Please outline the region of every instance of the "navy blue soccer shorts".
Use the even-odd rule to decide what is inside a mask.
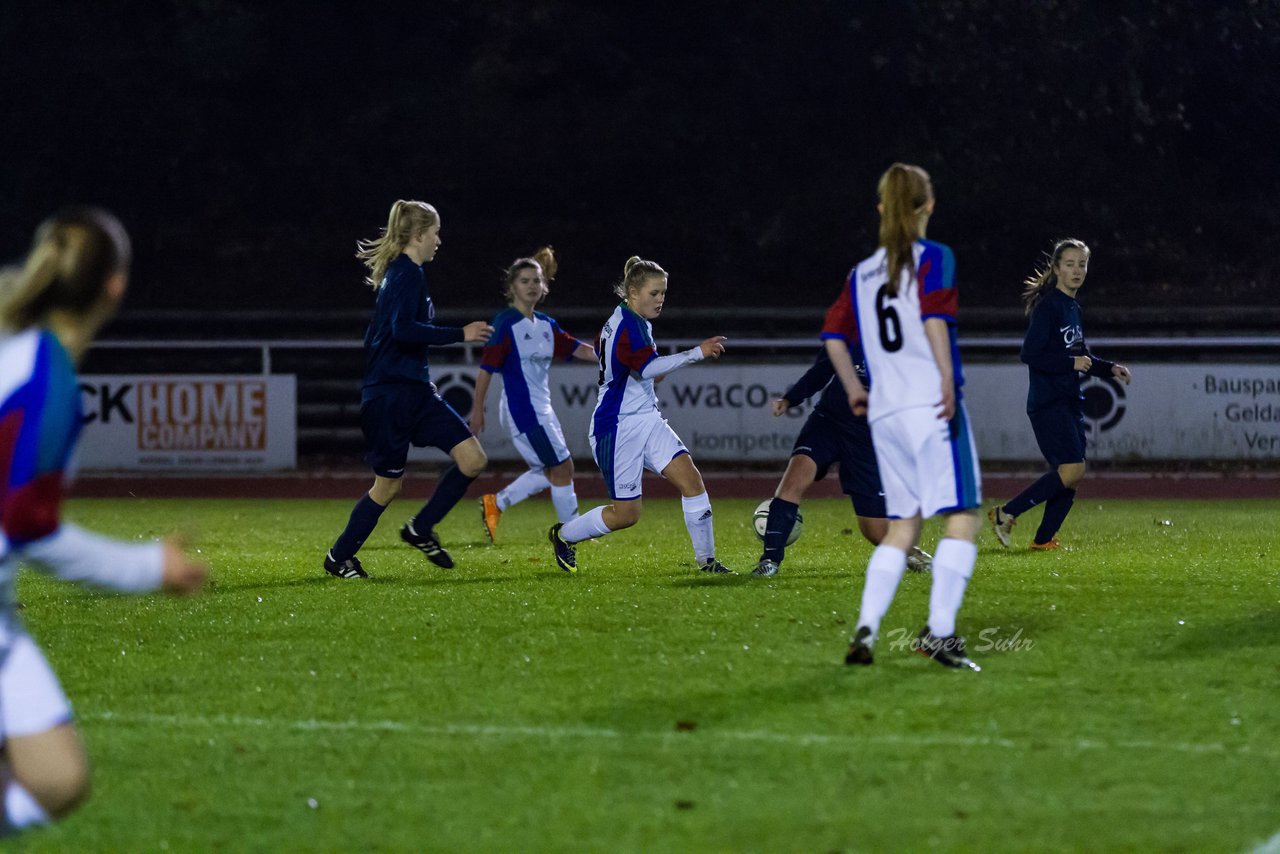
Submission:
[[[1067,405],[1055,405],[1028,414],[1038,446],[1048,463],[1055,468],[1061,465],[1084,462],[1086,455],[1086,429],[1083,413],[1077,408]]]
[[[409,447],[435,447],[447,453],[460,443],[473,436],[463,419],[435,392],[434,385],[405,383],[363,402],[361,408],[361,426],[366,442],[366,461],[379,477],[400,478],[404,473]]]
[[[839,474],[842,491],[851,498],[856,514],[861,517],[884,518],[887,512],[869,425],[865,418],[856,418],[847,422],[841,422],[815,410],[805,421],[793,447],[792,456],[802,454],[811,458],[817,467],[816,481],[823,479],[833,464],[839,464]]]

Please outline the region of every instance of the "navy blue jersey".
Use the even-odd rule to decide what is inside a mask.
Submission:
[[[847,423],[855,418],[848,404],[848,398],[842,383],[835,376],[835,371],[824,347],[818,354],[812,366],[783,394],[783,398],[794,407],[821,390],[821,395],[814,409],[841,423]],[[864,387],[870,388],[870,382],[860,345],[856,342],[849,342],[849,347],[855,370]]]
[[[1028,365],[1030,378],[1027,405],[1028,414],[1056,406],[1068,405],[1079,409],[1083,400],[1081,382],[1086,373],[1074,371],[1074,357],[1087,356],[1092,359],[1091,375],[1110,377],[1114,363],[1096,357],[1087,347],[1082,326],[1082,308],[1076,299],[1054,287],[1034,307],[1021,351],[1021,361]]]
[[[423,269],[405,254],[401,254],[389,266],[377,292],[376,307],[364,340],[366,364],[361,396],[366,401],[405,383],[429,384],[428,347],[463,342],[464,328],[434,325],[435,309],[428,290]]]

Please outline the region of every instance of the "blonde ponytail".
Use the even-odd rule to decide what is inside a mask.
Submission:
[[[881,209],[879,244],[886,249],[888,278],[887,287],[891,296],[897,296],[901,270],[905,268],[914,275],[913,243],[923,236],[923,227],[929,213],[929,204],[934,198],[929,174],[919,167],[903,163],[894,163],[881,177],[878,186]]]
[[[361,260],[370,271],[370,275],[363,281],[375,290],[379,287],[391,262],[395,260],[413,238],[429,228],[439,223],[439,215],[434,207],[424,202],[409,200],[397,200],[391,208],[387,225],[377,238],[358,241],[356,257]]]
[[[633,256],[625,262],[623,277],[614,287],[614,293],[620,298],[625,300],[631,291],[639,289],[647,278],[651,276],[667,277],[667,272],[656,262],[643,259],[638,256]]]
[[[23,330],[42,323],[51,311],[61,310],[84,316],[97,305],[107,281],[113,274],[127,270],[130,260],[130,247],[127,234],[117,219],[108,212],[93,208],[68,208],[42,223],[37,230],[32,247],[21,270],[10,276],[11,280],[0,294],[0,325],[10,330]]]

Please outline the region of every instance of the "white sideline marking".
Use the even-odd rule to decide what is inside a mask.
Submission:
[[[706,726],[691,732],[671,730],[626,732],[610,728],[585,726],[563,727],[531,725],[501,725],[468,723],[426,724],[389,720],[288,720],[229,715],[203,716],[183,716],[151,714],[119,714],[109,711],[78,716],[81,720],[135,726],[198,727],[220,729],[278,729],[298,731],[352,731],[385,732],[438,736],[465,736],[503,738],[592,739],[612,740],[671,739],[719,740],[761,742],[800,746],[841,746],[852,748],[869,745],[914,745],[1024,749],[1033,744],[1055,743],[1061,749],[1092,750],[1125,750],[1203,754],[1247,755],[1280,760],[1280,751],[1255,750],[1246,745],[1231,748],[1219,742],[1191,743],[1140,740],[1108,741],[1093,739],[1060,739],[1055,742],[1039,737],[1017,740],[997,737],[975,736],[869,734],[856,736],[813,733],[782,733],[763,730],[724,730]],[[1279,833],[1272,841],[1280,841]]]

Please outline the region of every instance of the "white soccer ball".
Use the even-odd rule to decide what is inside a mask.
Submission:
[[[772,498],[761,503],[755,510],[753,516],[753,528],[759,539],[764,540],[770,506]],[[802,532],[803,524],[802,515],[797,511],[794,525],[786,541],[786,545],[790,546],[798,540]]]

